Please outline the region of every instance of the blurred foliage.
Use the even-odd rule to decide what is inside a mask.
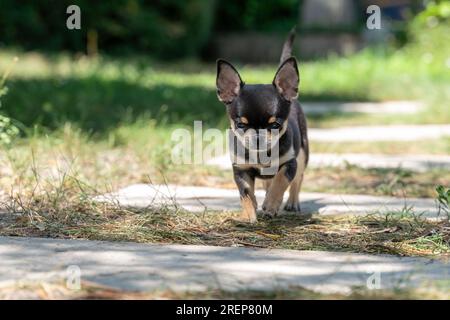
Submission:
[[[138,0],[95,1],[85,0],[63,0],[59,1],[47,0],[36,1],[32,0],[24,0],[19,2],[15,0],[1,0],[0,16],[1,44],[6,45],[19,45],[24,49],[65,50],[86,52],[86,35],[89,30],[95,30],[99,36],[99,50],[111,53],[119,53],[140,52],[161,58],[173,58],[197,54],[208,39],[212,24],[212,20],[215,1],[209,0],[156,0],[152,1]],[[81,30],[67,30],[66,25],[66,19],[70,16],[66,12],[67,7],[73,4],[78,5],[81,9]]]
[[[19,130],[10,117],[4,115],[0,113],[0,145],[10,145],[14,138],[15,138],[20,134]],[[1,102],[3,97],[8,93],[8,89],[5,85],[6,80],[12,67],[8,68],[0,79],[0,107],[2,106]],[[17,58],[14,58],[14,63],[17,62]]]
[[[276,1],[268,0],[230,0],[228,1],[222,1],[218,2],[215,29],[219,31],[241,31],[250,30],[272,32],[285,32],[290,29],[297,23],[299,15],[299,11],[302,0],[280,0]]]
[[[19,129],[13,124],[11,119],[10,118],[0,114],[0,144],[3,145],[10,145],[14,138],[16,138],[19,134]]]
[[[442,0],[440,1],[431,1],[427,2],[425,9],[416,16],[413,23],[415,28],[430,28],[435,27],[439,25],[446,24],[448,25],[450,20],[450,2],[447,0]]]
[[[211,64],[203,64],[190,60],[162,64],[137,56],[123,58],[103,56],[95,58],[79,57],[75,59],[69,54],[47,55],[32,53],[19,54],[21,58],[8,84],[10,91],[3,101],[4,114],[18,121],[32,130],[38,125],[53,130],[69,122],[87,132],[106,133],[121,124],[129,124],[140,119],[156,121],[157,128],[165,128],[169,125],[191,125],[194,120],[202,119],[206,126],[225,127],[228,123],[223,107],[218,101],[215,92],[215,67]],[[428,106],[423,113],[403,116],[383,115],[383,118],[370,117],[371,121],[379,123],[450,123],[450,109],[447,104],[450,99],[449,83],[450,79],[448,55],[450,45],[448,28],[442,25],[421,34],[421,38],[399,50],[377,50],[371,47],[349,57],[331,56],[324,60],[301,62],[300,69],[302,79],[300,90],[300,101],[347,101],[423,100]],[[277,66],[237,65],[244,80],[249,83],[271,83]],[[356,116],[333,114],[328,114],[323,118],[310,118],[310,123],[317,127],[324,123],[337,126],[342,124],[351,125]],[[0,70],[5,70],[17,52],[0,51]]]
[[[438,59],[447,63],[450,52],[450,2],[448,0],[444,1],[428,1],[424,10],[417,14],[408,26],[410,37],[415,45],[412,47],[419,51],[421,51],[426,61],[434,60]]]
[[[214,86],[215,81],[214,66],[195,63],[191,60],[160,65],[144,56],[111,57],[107,55],[90,58],[63,53],[47,55],[1,50],[0,55],[0,70],[6,70],[11,59],[19,53],[21,60],[8,84],[10,91],[3,99],[2,114],[18,121],[31,131],[40,126],[53,131],[69,121],[86,132],[106,133],[120,124],[127,124],[139,119],[156,120],[158,128],[173,124],[191,125],[194,120],[203,119],[208,125],[224,127],[228,121],[216,96]],[[370,48],[349,57],[331,56],[327,59],[302,63],[301,100],[377,101],[395,99],[413,99],[424,100],[432,107],[430,112],[412,118],[376,119],[383,123],[391,121],[411,123],[445,123],[450,121],[450,110],[447,105],[450,98],[448,65],[450,35],[445,10],[433,8],[446,2],[430,3],[426,10],[414,20],[411,26],[414,41],[400,50],[379,52]],[[99,34],[100,50],[142,50],[168,57],[178,57],[187,52],[196,53],[209,32],[200,27],[205,22],[194,18],[204,14],[211,20],[211,15],[199,12],[213,10],[213,4],[203,8],[204,0],[191,0],[184,2],[173,0],[161,0],[150,6],[145,1],[119,0],[112,4],[101,2],[87,4],[87,0],[74,2],[91,10],[82,10],[82,32],[66,30],[66,0],[54,3],[48,0],[38,2],[23,0],[19,6],[11,0],[2,0],[0,14],[1,40],[24,44],[26,48],[64,48],[74,50],[84,50],[86,31],[95,26]],[[217,2],[217,19],[228,22],[222,26],[228,30],[236,23],[236,28],[263,30],[289,29],[297,16],[298,1],[284,0],[277,3],[249,0],[241,2],[230,0],[227,5]],[[248,83],[271,83],[276,66],[249,66],[238,68]],[[327,115],[325,119],[311,119],[316,123],[343,123],[337,115]],[[433,21],[436,16],[439,23],[421,25],[421,21]],[[203,35],[185,28],[203,30]],[[195,27],[186,27],[191,18]],[[189,37],[197,38],[191,45]],[[123,48],[125,42],[129,47]]]
[[[248,31],[285,33],[294,25],[298,24],[303,0],[230,0],[226,1],[208,0],[156,0],[150,1],[140,0],[91,1],[87,0],[39,0],[0,0],[0,47],[18,47],[23,50],[66,51],[87,53],[87,34],[94,30],[98,35],[98,47],[101,54],[122,54],[139,53],[159,59],[181,58],[199,55],[207,51],[213,32],[243,32]],[[450,1],[427,1],[427,9],[416,17],[416,25],[420,26],[448,20]],[[361,15],[361,19],[354,25],[332,27],[298,26],[299,31],[312,33],[325,32],[360,32],[365,22],[364,15],[365,9],[361,2],[354,0],[357,10]],[[69,16],[66,12],[67,7],[74,4],[81,8],[81,30],[67,30],[66,21]],[[395,24],[395,35],[403,45],[409,38],[406,33],[404,20]],[[411,11],[411,16],[417,13],[419,7],[416,3],[415,9]]]
[[[210,38],[213,27],[219,31],[249,30],[286,32],[297,22],[300,0],[285,0],[275,1],[265,0],[227,1],[205,0],[155,0],[151,1],[139,0],[94,1],[84,0],[43,0],[39,1],[31,0],[1,0],[0,5],[0,46],[17,46],[25,50],[34,50],[86,52],[87,34],[91,29],[98,33],[98,45],[100,52],[113,54],[142,53],[158,58],[177,58],[197,55],[203,49]],[[66,21],[69,16],[66,12],[67,7],[74,4],[81,8],[81,30],[67,30]]]

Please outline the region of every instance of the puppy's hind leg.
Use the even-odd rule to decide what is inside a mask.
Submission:
[[[299,199],[299,193],[300,191],[303,178],[303,173],[301,174],[297,174],[292,182],[290,186],[289,192],[289,196],[284,208],[285,211],[297,212],[301,211]]]
[[[300,212],[301,210],[299,199],[299,195],[303,179],[305,167],[305,154],[302,148],[297,158],[298,165],[296,174],[290,186],[288,199],[284,208],[285,211]]]

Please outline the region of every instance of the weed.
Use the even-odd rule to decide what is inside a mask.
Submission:
[[[12,119],[4,115],[0,114],[0,144],[6,145],[10,145],[13,139],[19,135],[19,131],[18,127],[14,125]],[[13,64],[7,69],[5,71],[0,81],[0,107],[2,106],[1,101],[2,97],[6,96],[8,89],[5,85],[5,83],[11,71],[14,64],[19,60],[16,56],[13,60]]]
[[[439,208],[439,213],[443,212],[443,213],[447,215],[447,216],[450,221],[450,188],[446,188],[442,185],[438,185],[436,188],[437,196],[437,200]]]

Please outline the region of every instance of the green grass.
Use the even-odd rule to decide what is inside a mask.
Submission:
[[[143,121],[155,121],[158,128],[164,128],[168,125],[192,125],[192,120],[204,120],[206,126],[225,127],[227,122],[223,106],[217,100],[215,93],[215,68],[213,64],[203,64],[193,61],[184,61],[171,64],[162,64],[140,57],[122,59],[104,57],[89,59],[83,57],[73,58],[65,54],[47,55],[36,53],[24,53],[2,50],[0,54],[0,74],[9,66],[14,55],[21,57],[8,82],[9,92],[2,102],[2,111],[31,130],[37,125],[53,130],[68,122],[89,133],[97,133],[103,137],[117,126],[129,124],[139,119]],[[345,115],[331,113],[310,118],[311,125],[325,127],[345,124],[428,123],[450,123],[450,113],[447,103],[450,98],[450,75],[448,67],[448,33],[445,27],[434,40],[439,43],[439,49],[415,45],[393,52],[368,49],[350,57],[336,57],[310,62],[300,62],[301,83],[300,88],[300,101],[320,100],[373,101],[400,99],[425,101],[426,110],[418,115],[386,115],[372,116],[355,114]],[[238,66],[245,81],[249,83],[271,83],[276,68],[274,64],[265,66],[244,65]]]
[[[114,187],[132,182],[164,181],[163,176],[169,181],[178,183],[211,184],[211,179],[206,179],[207,174],[221,177],[225,174],[200,166],[174,166],[170,160],[171,143],[170,136],[173,129],[181,127],[192,128],[192,120],[203,119],[205,127],[214,126],[224,128],[226,123],[224,107],[217,101],[214,90],[214,65],[188,61],[171,64],[159,64],[141,57],[133,59],[114,59],[103,57],[98,59],[74,58],[64,54],[45,56],[41,54],[0,51],[0,72],[7,69],[16,54],[20,59],[7,82],[10,91],[2,99],[1,112],[11,116],[22,130],[23,137],[6,148],[1,158],[9,157],[14,160],[6,164],[0,183],[6,191],[21,179],[30,182],[31,153],[42,166],[55,165],[60,158],[70,159],[73,166],[87,178],[92,185],[109,184]],[[450,121],[450,110],[447,106],[450,78],[446,64],[444,46],[430,63],[417,64],[424,53],[413,46],[394,53],[385,53],[368,50],[350,57],[335,57],[315,62],[301,63],[301,98],[307,100],[352,100],[423,99],[428,107],[422,114],[395,116],[391,115],[331,114],[309,118],[310,126],[326,127],[339,125],[376,123],[381,124],[398,122],[411,123],[441,123]],[[346,143],[311,143],[312,152],[338,152],[417,153],[450,154],[450,139],[439,139],[406,143],[402,142]],[[271,82],[275,66],[247,66],[242,66],[242,76],[249,82]],[[228,175],[225,180],[212,180],[229,184],[230,180]]]

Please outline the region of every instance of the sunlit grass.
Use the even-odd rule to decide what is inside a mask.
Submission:
[[[29,128],[38,125],[53,129],[71,121],[87,132],[106,133],[118,125],[130,123],[142,118],[155,120],[157,125],[164,127],[168,124],[177,125],[191,125],[193,120],[203,120],[206,126],[217,126],[224,128],[227,122],[223,106],[217,101],[215,90],[215,67],[213,63],[201,63],[194,60],[180,61],[172,63],[160,63],[142,56],[120,58],[104,56],[92,59],[64,54],[50,54],[30,53],[2,50],[0,54],[0,72],[8,67],[8,63],[16,54],[21,58],[9,80],[10,91],[3,101],[2,111]],[[447,103],[450,99],[450,79],[448,53],[448,32],[442,32],[434,39],[442,45],[430,48],[421,44],[414,44],[397,51],[390,50],[368,49],[348,57],[335,57],[314,61],[299,61],[301,79],[300,90],[300,101],[323,100],[359,101],[408,100],[422,100],[426,110],[416,115],[392,115],[330,114],[320,117],[311,117],[310,122],[312,126],[322,127],[363,124],[424,123],[450,123],[450,112]],[[275,62],[269,65],[245,65],[235,62],[245,83],[271,83],[277,66]]]

